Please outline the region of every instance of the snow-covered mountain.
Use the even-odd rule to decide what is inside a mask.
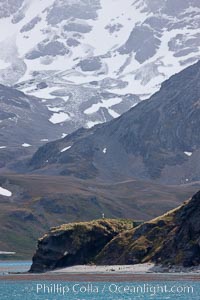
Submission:
[[[199,62],[172,76],[161,85],[161,89],[152,96],[149,100],[143,101],[118,118],[106,123],[97,125],[89,129],[79,129],[66,137],[46,144],[39,148],[30,161],[29,166],[31,172],[41,173],[51,175],[72,175],[82,179],[100,179],[107,182],[111,180],[112,182],[132,180],[136,178],[143,180],[154,180],[159,183],[173,185],[185,184],[200,181],[200,68],[200,60]]]
[[[6,167],[11,162],[16,162],[17,159],[31,155],[38,149],[38,147],[49,141],[54,140],[59,137],[65,137],[68,129],[68,123],[63,123],[61,127],[60,124],[56,124],[56,113],[54,116],[42,100],[33,96],[28,96],[21,92],[13,88],[4,86],[0,84],[0,169]],[[63,115],[59,115],[60,118],[65,116]]]
[[[97,123],[101,123],[119,115],[126,111],[142,99],[146,98],[159,89],[161,82],[190,65],[200,58],[199,50],[200,44],[200,0],[194,0],[67,0],[1,0],[0,5],[0,83],[13,86],[28,94],[46,99],[47,106],[52,112],[52,121],[58,123],[69,122],[69,131],[83,125],[89,128]]]

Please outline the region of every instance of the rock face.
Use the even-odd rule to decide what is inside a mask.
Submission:
[[[50,140],[54,140],[61,137],[63,133],[68,130],[68,126],[64,124],[62,127],[58,124],[54,124],[50,121],[54,113],[48,109],[47,105],[39,98],[33,96],[27,95],[20,91],[14,88],[5,86],[0,84],[0,168],[7,166],[9,162],[16,161],[16,159],[30,155],[30,158],[38,148],[38,146],[44,145],[44,142]]]
[[[38,242],[38,247],[33,259],[33,263],[29,272],[42,272],[59,268],[80,264],[86,264],[92,262],[96,256],[111,239],[124,230],[131,229],[133,226],[133,222],[125,220],[103,219],[90,222],[72,223],[53,228],[43,237]]]
[[[200,62],[198,62],[163,83],[161,89],[148,100],[142,102],[120,117],[105,124],[98,125],[89,130],[81,129],[68,136],[64,139],[46,145],[38,150],[30,162],[31,169],[41,172],[52,173],[56,170],[59,174],[66,175],[74,175],[81,178],[98,177],[108,180],[127,180],[131,178],[137,178],[151,180],[166,184],[181,184],[190,182],[200,180],[200,130]],[[60,153],[60,149],[69,147],[67,151]]]
[[[131,264],[142,263],[151,261],[157,263],[169,266],[175,265],[187,267],[196,266],[200,264],[200,221],[199,217],[200,213],[200,191],[195,194],[189,202],[187,202],[180,207],[164,215],[149,222],[143,224],[134,229],[122,233],[112,240],[101,252],[96,259],[96,263],[101,264]]]

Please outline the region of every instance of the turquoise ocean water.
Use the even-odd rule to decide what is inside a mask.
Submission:
[[[24,272],[28,271],[31,265],[31,261],[0,261],[0,275],[3,275],[8,273],[9,272]],[[0,299],[1,300],[1,297]]]
[[[130,300],[134,299],[137,300],[141,299],[145,300],[150,299],[163,300],[167,299],[180,300],[200,300],[200,286],[198,282],[169,282],[165,283],[161,282],[133,282],[113,283],[111,282],[107,283],[97,282],[99,283],[61,282],[52,282],[48,281],[38,282],[16,282],[0,281],[0,300],[59,300],[63,299],[68,300],[115,300]],[[162,293],[164,292],[160,290],[165,284],[169,292]],[[170,289],[177,287],[177,291],[172,293]],[[189,287],[193,287],[193,292],[188,290]],[[140,289],[146,287],[146,293]],[[185,288],[185,292],[179,292]],[[148,287],[151,291],[147,292]],[[155,289],[159,288],[159,290]]]
[[[30,262],[0,262],[0,274],[5,274],[5,280],[0,281],[0,300],[80,300],[139,300],[139,299],[146,300],[150,299],[159,300],[200,300],[200,282],[196,281],[182,281],[154,282],[156,281],[148,282],[72,282],[44,281],[6,281],[6,275],[8,271],[15,272],[28,270],[30,266]]]

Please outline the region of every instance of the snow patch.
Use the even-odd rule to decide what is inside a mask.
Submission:
[[[47,87],[49,88],[35,90],[23,89],[23,92],[26,93],[33,95],[36,97],[40,98],[51,99],[55,99],[55,96],[54,96],[50,94],[56,90],[56,88],[54,87]]]
[[[99,121],[88,121],[87,124],[87,128],[91,128],[95,126],[96,125],[102,123]]]
[[[0,69],[5,69],[9,67],[10,65],[10,63],[3,61],[5,60],[0,59]]]
[[[48,142],[50,140],[46,139],[42,139],[39,141],[44,142]]]
[[[49,120],[50,122],[54,124],[58,124],[64,122],[68,120],[70,120],[70,118],[68,114],[63,112],[58,112],[60,113],[54,113]]]
[[[190,157],[191,155],[192,157],[192,154],[194,153],[185,151],[184,154]]]
[[[70,149],[72,147],[70,146],[64,148],[60,151],[61,153],[66,151]]]
[[[15,255],[17,253],[15,252],[10,252],[4,251],[0,251],[0,255]]]
[[[8,190],[1,187],[0,188],[0,195],[8,197],[11,197],[12,196],[12,192],[11,192]]]
[[[31,147],[31,145],[27,143],[23,143],[22,146],[23,147],[27,148],[30,147]]]
[[[120,114],[119,114],[113,110],[112,109],[108,109],[108,113],[114,118],[116,118],[120,116]]]
[[[55,112],[59,112],[63,111],[63,108],[61,107],[55,107],[47,106],[49,111]]]
[[[107,148],[104,148],[102,152],[105,154],[107,153]]]
[[[62,138],[64,138],[69,134],[63,133],[61,137]]]
[[[89,20],[88,22],[92,27],[92,31],[84,35],[84,40],[85,44],[90,45],[95,45],[95,49],[94,47],[93,50],[94,55],[100,55],[106,53],[112,49],[117,48],[125,43],[129,37],[131,25],[134,26],[138,22],[142,22],[147,18],[147,13],[144,13],[134,7],[134,9],[132,8],[133,0],[120,1],[122,0],[101,0],[101,4],[102,8],[98,12],[98,18],[94,20]],[[124,25],[117,33],[111,35],[109,31],[106,28],[107,25],[113,23],[114,19],[118,21],[116,22]],[[128,18],[132,18],[131,24],[128,20]]]
[[[4,149],[8,147],[5,146],[0,146],[0,149]]]
[[[109,109],[113,106],[122,102],[122,98],[116,97],[117,98],[113,98],[106,100],[102,100],[98,103],[94,104],[90,107],[85,110],[84,113],[88,115],[95,113],[101,108],[105,108]],[[117,114],[117,113],[112,110],[113,115],[114,113]]]

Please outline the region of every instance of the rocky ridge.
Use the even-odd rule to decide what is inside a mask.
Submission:
[[[145,180],[152,180],[166,184],[183,184],[200,180],[200,167],[198,162],[200,161],[200,134],[199,130],[200,126],[200,107],[199,103],[200,95],[200,61],[179,73],[173,76],[162,84],[160,91],[154,94],[150,99],[138,104],[120,117],[107,123],[96,126],[88,130],[84,129],[80,129],[72,134],[63,139],[47,144],[39,149],[32,158],[29,165],[30,170],[36,172],[41,172],[49,174],[56,172],[62,175],[73,175],[84,179],[94,177],[109,180],[128,180],[131,178],[139,178]]]
[[[20,91],[14,88],[5,86],[0,84],[0,168],[6,167],[10,161],[15,161],[21,157],[31,156],[38,148],[48,141],[62,137],[63,133],[70,131],[70,127],[65,124],[62,126],[53,123],[54,113],[52,110],[53,108],[51,101],[47,106],[42,99],[33,96],[27,95]]]

